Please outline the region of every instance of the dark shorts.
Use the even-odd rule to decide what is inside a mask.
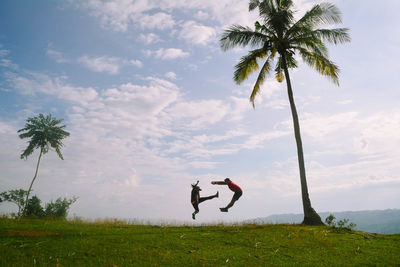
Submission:
[[[241,191],[237,191],[239,192],[235,192],[233,196],[233,199],[237,201],[242,195],[244,193]]]

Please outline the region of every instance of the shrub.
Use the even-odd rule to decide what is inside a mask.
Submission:
[[[12,213],[12,217],[18,217],[21,215],[23,208],[25,205],[25,198],[28,192],[22,189],[17,189],[15,190],[11,190],[0,193],[0,203],[3,202],[11,202],[17,205],[18,206],[18,210],[17,214]]]
[[[25,214],[26,217],[34,217],[41,218],[45,216],[45,213],[41,205],[41,201],[37,196],[33,196],[33,197],[29,199],[26,207]]]
[[[331,227],[332,230],[337,231],[343,231],[341,230],[347,231],[351,231],[355,226],[356,228],[356,224],[352,222],[349,223],[349,219],[347,219],[339,220],[338,222],[334,221],[336,220],[335,215],[331,214],[325,219],[326,224]]]
[[[45,213],[46,216],[49,217],[60,218],[65,219],[68,213],[68,210],[71,204],[72,205],[77,199],[77,197],[73,197],[72,199],[68,199],[64,198],[63,200],[60,196],[55,202],[51,201],[50,203],[46,204]]]

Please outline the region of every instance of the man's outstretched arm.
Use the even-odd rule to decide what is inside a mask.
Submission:
[[[220,185],[224,185],[228,184],[224,181],[212,181],[211,184],[216,185],[214,184]]]

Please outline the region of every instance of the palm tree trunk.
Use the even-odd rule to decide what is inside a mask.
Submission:
[[[35,174],[33,178],[29,188],[27,194],[25,201],[23,213],[23,216],[25,216],[30,192],[31,192],[32,187],[35,180],[37,178],[38,170],[40,162],[43,152],[43,148],[41,148],[37,164]]]
[[[288,69],[287,70],[286,58],[284,54],[282,54],[282,58],[284,71],[286,79],[287,85],[288,96],[290,104],[293,121],[295,138],[296,139],[298,159],[299,166],[301,187],[304,216],[302,224],[309,225],[324,225],[320,217],[311,206],[311,202],[309,197],[306,176],[302,144],[300,132],[300,128],[298,116],[294,100]]]

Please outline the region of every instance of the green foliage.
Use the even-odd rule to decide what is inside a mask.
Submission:
[[[11,202],[17,205],[18,207],[18,212],[15,216],[19,217],[21,214],[23,206],[24,208],[25,202],[25,198],[28,192],[22,189],[17,189],[15,190],[11,190],[0,193],[0,203],[3,202]]]
[[[400,262],[400,235],[378,235],[356,232],[331,233],[328,226],[276,225],[210,225],[198,226],[134,225],[115,220],[93,223],[78,221],[40,220],[13,220],[0,218],[0,266],[152,266],[367,266],[398,266]]]
[[[56,201],[52,201],[46,204],[44,209],[41,204],[42,201],[36,196],[34,196],[27,201],[27,205],[25,207],[25,198],[28,192],[22,189],[18,189],[16,190],[11,190],[0,193],[0,203],[6,201],[14,203],[18,205],[18,214],[11,214],[11,217],[22,217],[22,209],[24,206],[25,208],[25,213],[23,217],[41,218],[46,217],[65,219],[67,217],[70,206],[79,198],[75,197],[70,198],[72,199],[63,198],[59,197]]]
[[[25,216],[28,217],[41,218],[45,216],[45,213],[41,205],[41,201],[37,196],[33,196],[33,197],[29,199],[25,209]]]
[[[350,231],[357,226],[356,225],[356,224],[352,222],[349,223],[349,219],[346,219],[340,220],[336,222],[336,219],[334,215],[332,214],[330,214],[325,220],[326,224],[329,226],[330,226],[333,231]]]
[[[290,0],[273,1],[269,0],[249,0],[249,12],[258,8],[260,21],[256,21],[254,29],[237,25],[232,25],[223,32],[220,41],[221,49],[225,51],[240,46],[249,46],[256,49],[250,51],[248,55],[243,57],[235,67],[234,81],[239,84],[246,80],[250,75],[259,69],[258,61],[264,61],[251,95],[250,99],[254,106],[255,96],[259,93],[261,85],[272,69],[272,63],[275,62],[275,77],[280,82],[284,80],[283,70],[298,67],[295,57],[296,53],[300,55],[305,62],[321,74],[330,78],[338,85],[338,77],[339,67],[328,59],[328,51],[325,43],[337,44],[351,41],[347,28],[331,28],[331,24],[341,23],[341,13],[333,4],[326,3],[316,4],[298,20],[294,20],[294,3]],[[320,28],[325,25],[329,28]]]
[[[61,152],[61,148],[63,145],[62,140],[71,134],[63,130],[67,125],[63,125],[59,126],[63,119],[57,119],[53,117],[49,114],[45,116],[40,113],[38,117],[28,118],[26,121],[25,127],[17,131],[22,133],[18,136],[22,139],[29,138],[28,146],[21,155],[21,159],[26,158],[33,153],[35,149],[40,148],[44,155],[49,151],[50,147],[54,149],[60,158],[63,159]]]
[[[325,221],[328,226],[334,227],[335,225],[334,220],[336,219],[334,215],[332,214],[330,214],[325,220]]]
[[[68,210],[71,204],[72,205],[77,199],[77,197],[73,197],[72,199],[61,198],[60,196],[55,202],[51,201],[51,202],[46,204],[45,213],[46,216],[49,217],[60,218],[65,219],[68,213]]]

